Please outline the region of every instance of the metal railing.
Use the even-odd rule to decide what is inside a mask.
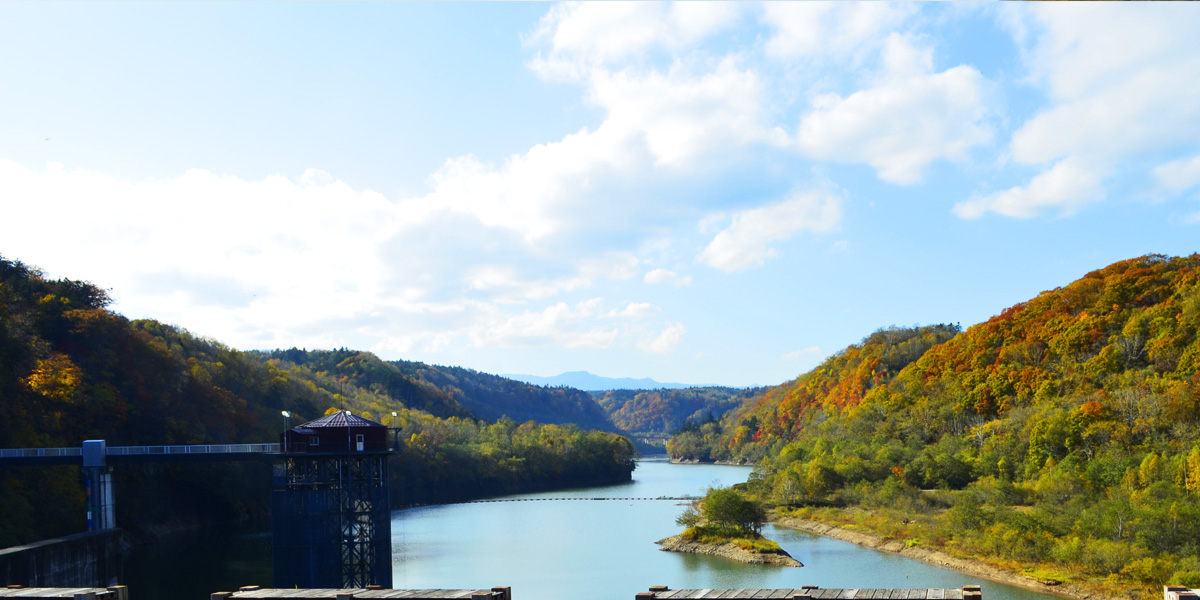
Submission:
[[[281,446],[277,443],[272,444],[233,444],[211,445],[181,445],[114,447],[107,447],[105,452],[106,456],[146,456],[169,455],[210,454],[262,454],[279,453]]]
[[[0,458],[28,458],[51,457],[69,457],[82,456],[82,448],[32,448],[0,449]]]
[[[206,456],[216,458],[220,456],[228,456],[232,459],[236,459],[236,455],[262,455],[279,454],[281,444],[226,444],[105,447],[106,457],[127,457],[133,459],[140,457],[151,459],[158,457],[178,457],[193,456],[198,458]],[[0,462],[11,461],[7,464],[69,464],[83,461],[83,449],[78,447],[68,448],[24,448],[0,449]]]

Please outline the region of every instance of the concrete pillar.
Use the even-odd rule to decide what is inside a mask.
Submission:
[[[106,465],[106,444],[104,440],[85,440],[82,447],[83,467],[87,480],[87,493],[88,527],[90,531],[111,529],[116,527],[111,467]]]

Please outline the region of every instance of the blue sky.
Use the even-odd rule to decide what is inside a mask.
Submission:
[[[351,347],[400,358],[502,373],[554,374],[572,370],[673,382],[742,385],[781,383],[882,326],[952,322],[968,326],[1115,261],[1150,253],[1186,256],[1200,249],[1200,48],[1188,37],[1200,28],[1200,8],[1193,4],[649,3],[37,3],[0,3],[0,255],[42,267],[48,276],[86,279],[110,290],[118,313],[170,322],[239,349]]]

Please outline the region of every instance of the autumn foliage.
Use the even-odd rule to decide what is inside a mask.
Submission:
[[[864,506],[907,523],[895,535],[916,536],[957,552],[1010,561],[1112,586],[1126,582],[1200,584],[1200,322],[1200,254],[1181,258],[1152,255],[1119,262],[1000,312],[997,316],[960,332],[949,326],[880,330],[793,381],[769,389],[720,420],[676,434],[667,446],[676,456],[756,462],[760,471],[752,486],[760,496],[786,506]]]

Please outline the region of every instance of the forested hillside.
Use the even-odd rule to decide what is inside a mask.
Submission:
[[[584,428],[611,431],[619,431],[603,410],[588,393],[572,388],[539,386],[459,367],[434,366],[418,362],[394,361],[401,371],[448,392],[456,400],[478,418],[493,421],[505,416],[518,421],[533,420],[541,423],[556,424],[572,423]]]
[[[593,396],[617,426],[626,431],[641,435],[667,435],[675,432],[688,423],[699,423],[706,420],[715,420],[763,390],[758,388],[697,387],[681,389],[662,389],[649,391],[633,390],[615,390],[603,392],[593,392]]]
[[[597,403],[585,393],[571,388],[547,388],[459,367],[434,366],[412,361],[384,361],[370,353],[345,349],[308,351],[293,349],[254,353],[266,360],[275,359],[285,364],[302,366],[335,379],[340,385],[361,388],[402,401],[406,406],[423,410],[440,417],[472,417],[492,422],[504,417],[520,422],[531,420],[547,424],[573,424],[586,429],[618,431]]]
[[[45,279],[37,269],[0,257],[0,447],[78,447],[83,439],[106,439],[110,445],[137,445],[274,442],[283,428],[282,409],[293,413],[293,425],[321,416],[328,408],[345,408],[399,429],[400,459],[392,461],[395,503],[431,502],[558,486],[628,480],[634,466],[632,444],[613,433],[582,431],[574,426],[478,421],[458,401],[462,391],[444,391],[425,381],[411,378],[370,354],[343,350],[318,353],[315,368],[270,353],[242,352],[154,321],[131,321],[107,310],[106,292],[86,282]],[[115,471],[119,525],[134,529],[178,521],[187,523],[265,513],[268,505],[269,465],[255,463],[125,466]],[[85,522],[82,481],[77,467],[0,468],[0,547],[81,531]]]
[[[778,505],[796,507],[799,515],[831,521],[853,520],[888,536],[991,560],[1046,580],[1080,581],[1109,590],[1171,582],[1200,587],[1200,270],[1200,255],[1176,258],[1148,256],[1117,263],[1015,306],[938,344],[952,329],[882,330],[793,382],[768,391],[747,410],[729,416],[709,431],[684,433],[671,441],[671,451],[681,456],[761,459],[750,489]]]

